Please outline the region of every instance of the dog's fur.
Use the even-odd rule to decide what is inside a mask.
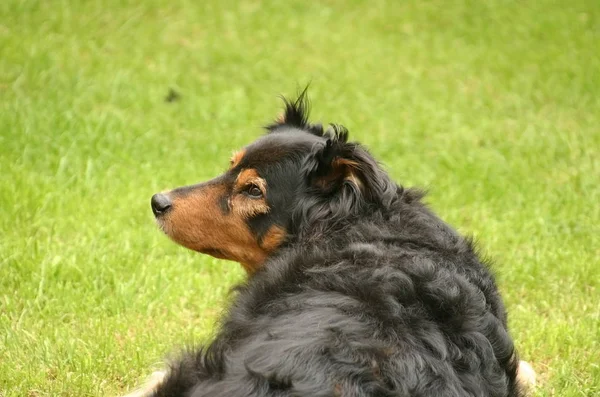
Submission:
[[[185,353],[138,395],[159,397],[246,396],[357,396],[438,396],[521,396],[523,387],[517,378],[519,363],[507,326],[507,315],[491,272],[472,244],[430,211],[422,202],[422,192],[396,185],[363,146],[347,141],[347,131],[341,126],[324,127],[308,123],[305,93],[295,101],[287,101],[284,116],[267,127],[268,133],[235,155],[227,172],[207,183],[177,189],[166,193],[173,207],[157,216],[161,228],[175,241],[197,251],[240,262],[249,273],[248,281],[237,288],[236,296],[213,341],[197,351]]]

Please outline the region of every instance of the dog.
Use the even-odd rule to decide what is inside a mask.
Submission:
[[[507,314],[492,273],[470,239],[463,237],[434,214],[423,202],[423,192],[396,184],[363,145],[348,141],[348,131],[341,125],[324,126],[308,122],[308,102],[305,89],[295,100],[284,100],[284,115],[266,127],[267,133],[232,156],[228,171],[213,180],[153,195],[150,203],[160,229],[172,240],[192,250],[218,258],[239,262],[249,275],[240,286],[214,340],[195,351],[187,351],[165,371],[155,373],[148,384],[130,396],[148,397],[261,396],[363,397],[522,396],[536,375],[529,365],[520,361],[507,327]]]

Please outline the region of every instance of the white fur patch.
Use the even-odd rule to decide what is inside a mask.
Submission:
[[[149,397],[163,381],[166,376],[166,371],[155,371],[150,377],[146,383],[131,393],[122,397]]]

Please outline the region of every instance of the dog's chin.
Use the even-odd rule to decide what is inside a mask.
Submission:
[[[179,240],[171,234],[171,230],[168,226],[163,220],[157,219],[156,222],[159,229],[168,237],[174,242],[184,247],[202,254],[208,255],[216,258],[221,259],[229,260],[230,258],[227,253],[227,252],[221,249],[204,247],[200,248],[195,244],[191,244],[188,242]]]
[[[219,249],[208,248],[198,249],[197,251],[203,254],[209,255],[216,258],[221,259],[229,259],[229,258],[225,252]]]
[[[155,218],[155,221],[158,227],[164,234],[169,235],[166,225],[164,220],[159,218]]]

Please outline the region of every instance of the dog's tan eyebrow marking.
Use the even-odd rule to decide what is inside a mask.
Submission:
[[[230,160],[230,168],[235,168],[241,161],[245,154],[245,150],[241,149],[243,150],[241,150],[234,152]]]
[[[240,200],[238,195],[233,198],[232,205],[233,210],[245,219],[261,214],[269,213],[270,209],[264,198],[267,186],[265,180],[259,176],[255,169],[244,169],[239,174],[235,182],[234,191],[235,193],[239,193],[250,185],[254,185],[260,189],[263,195],[260,199],[252,200],[244,199]]]
[[[245,169],[240,172],[236,179],[235,186],[236,189],[239,190],[250,183],[254,184],[259,187],[263,194],[266,194],[266,190],[267,186],[266,181],[262,178],[259,175],[255,169],[249,169]]]

